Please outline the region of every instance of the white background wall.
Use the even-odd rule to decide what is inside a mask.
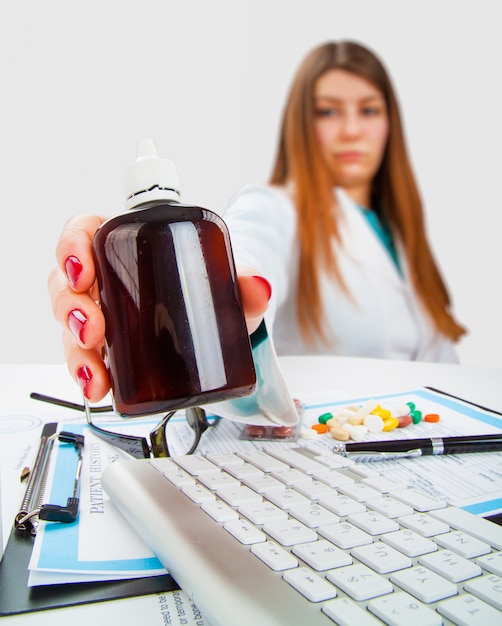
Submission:
[[[471,330],[459,349],[463,364],[502,367],[501,298],[500,190],[502,138],[500,88],[501,34],[496,0],[424,0],[415,3],[398,0],[141,0],[88,0],[84,3],[52,0],[5,3],[0,16],[0,90],[1,279],[0,362],[61,362],[60,329],[52,317],[45,281],[54,263],[54,248],[64,222],[76,212],[113,214],[123,210],[122,172],[135,157],[138,137],[154,137],[160,153],[176,162],[186,200],[222,212],[231,195],[246,183],[266,180],[274,154],[279,118],[293,72],[308,49],[328,39],[351,38],[371,46],[388,66],[401,102],[410,150],[425,204],[430,238],[450,288],[458,316]]]

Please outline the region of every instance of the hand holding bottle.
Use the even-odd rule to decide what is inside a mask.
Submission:
[[[76,216],[68,221],[63,230],[56,249],[57,267],[51,272],[48,283],[49,292],[55,317],[63,328],[63,339],[66,361],[71,375],[78,383],[90,401],[99,401],[111,389],[108,371],[103,359],[103,353],[105,342],[105,320],[100,308],[95,266],[92,251],[92,243],[96,230],[105,221],[101,216],[84,214]],[[268,281],[260,276],[254,275],[251,269],[247,268],[241,272],[238,268],[238,280],[247,326],[250,333],[257,328],[266,310],[271,293]]]

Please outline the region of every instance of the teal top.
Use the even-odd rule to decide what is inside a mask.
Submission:
[[[401,269],[398,256],[396,251],[392,234],[387,222],[379,217],[376,211],[372,209],[367,209],[359,205],[357,205],[380,240],[390,255],[397,269],[401,274]]]

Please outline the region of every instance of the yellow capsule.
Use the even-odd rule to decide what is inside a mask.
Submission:
[[[393,417],[389,417],[386,419],[384,419],[383,432],[388,432],[398,427],[399,425],[399,421],[397,418]]]
[[[382,408],[379,409],[374,411],[372,415],[377,415],[381,417],[384,420],[390,418],[392,415],[390,410]]]

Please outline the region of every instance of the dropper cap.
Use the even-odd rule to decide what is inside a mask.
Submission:
[[[125,184],[126,208],[130,209],[146,202],[154,200],[172,200],[179,201],[180,196],[178,175],[174,163],[168,160],[159,157],[153,140],[148,138],[138,140],[137,159],[125,172]]]

